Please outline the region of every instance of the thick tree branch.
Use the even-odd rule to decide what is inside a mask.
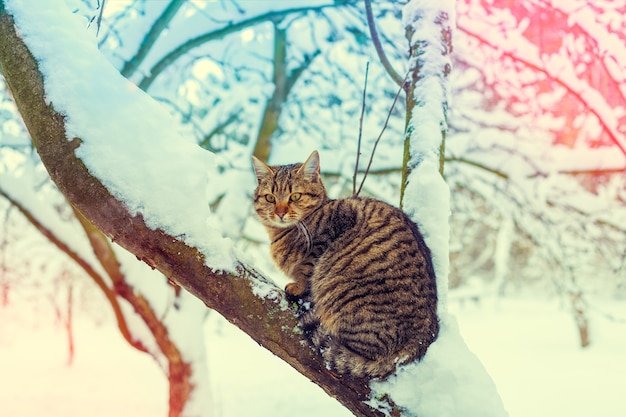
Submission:
[[[240,263],[233,273],[212,269],[205,264],[204,255],[194,248],[160,230],[153,230],[146,226],[141,214],[131,214],[122,202],[114,198],[97,178],[92,176],[74,152],[81,142],[79,138],[67,141],[63,116],[46,103],[44,83],[36,61],[18,35],[13,20],[4,9],[4,4],[0,0],[0,65],[20,112],[48,172],[60,190],[79,211],[107,236],[201,300],[249,335],[260,344],[288,363],[339,401],[357,416],[379,416],[383,414],[364,403],[371,398],[368,381],[336,378],[328,372],[321,359],[309,346],[297,326],[297,319],[284,300],[284,293],[272,283],[250,268]],[[269,296],[263,298],[254,294],[261,286]]]

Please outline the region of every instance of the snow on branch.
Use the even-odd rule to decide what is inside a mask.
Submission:
[[[438,281],[438,290],[441,312],[445,304],[445,296],[447,292],[449,227],[448,220],[450,212],[449,189],[441,175],[444,154],[443,149],[444,138],[447,130],[448,84],[448,76],[451,70],[451,39],[454,22],[454,1],[446,1],[441,7],[439,2],[414,0],[408,4],[403,11],[403,20],[410,46],[409,72],[412,80],[407,99],[410,111],[405,140],[406,175],[404,179],[403,208],[419,226],[431,251]]]

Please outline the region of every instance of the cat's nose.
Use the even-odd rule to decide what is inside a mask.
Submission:
[[[287,211],[287,207],[279,206],[277,205],[275,209],[275,214],[282,220],[285,215],[286,215]]]

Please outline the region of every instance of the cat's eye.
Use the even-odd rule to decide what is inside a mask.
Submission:
[[[276,200],[274,195],[270,194],[266,194],[265,197],[266,201],[270,203],[275,203]]]
[[[301,197],[301,193],[294,193],[290,195],[290,200],[294,202],[299,200]]]

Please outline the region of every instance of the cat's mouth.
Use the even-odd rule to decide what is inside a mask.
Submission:
[[[274,218],[272,224],[275,227],[282,228],[286,228],[293,227],[297,222],[297,220],[288,218],[286,216],[282,218],[278,217],[279,216],[274,216]]]

